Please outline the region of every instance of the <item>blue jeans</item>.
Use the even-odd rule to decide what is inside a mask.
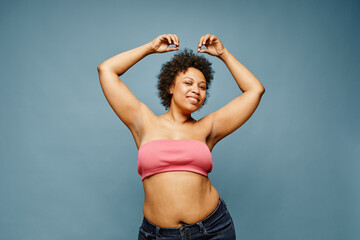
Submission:
[[[225,239],[232,240],[236,239],[235,232],[235,227],[232,218],[229,213],[226,206],[224,200],[220,198],[220,202],[216,209],[207,217],[203,220],[193,224],[185,224],[178,228],[164,228],[157,226],[150,222],[144,217],[142,224],[139,229],[138,240],[175,240],[198,239],[210,240],[221,239]]]

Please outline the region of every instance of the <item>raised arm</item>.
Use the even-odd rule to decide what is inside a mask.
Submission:
[[[215,112],[214,112],[205,117],[212,122],[212,129],[209,138],[214,144],[237,129],[249,119],[256,109],[260,101],[265,89],[259,80],[224,47],[221,42],[215,35],[208,35],[201,37],[198,47],[198,51],[210,54],[219,58],[225,63],[235,80],[240,89],[243,93]],[[201,50],[201,45],[205,45],[207,48]]]
[[[152,41],[137,48],[121,53],[106,60],[97,67],[100,81],[102,89],[107,100],[114,111],[127,127],[131,130],[133,134],[138,135],[141,128],[142,118],[148,114],[152,113],[149,109],[136,98],[125,84],[118,78],[144,57],[152,53],[159,53],[173,51],[178,49],[179,43],[177,36],[168,34],[159,36]],[[170,47],[170,45],[175,45],[175,47]]]

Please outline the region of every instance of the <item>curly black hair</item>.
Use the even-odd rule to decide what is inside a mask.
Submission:
[[[166,110],[170,107],[172,96],[169,92],[169,88],[174,84],[174,80],[178,73],[181,72],[185,73],[188,68],[192,67],[197,69],[202,72],[206,80],[207,92],[212,81],[214,72],[211,66],[213,64],[204,57],[196,54],[194,54],[192,50],[186,48],[173,56],[171,60],[163,64],[161,68],[160,74],[157,76],[158,80],[157,89],[158,87],[158,94],[161,99],[162,104]],[[205,98],[204,105],[206,101]]]

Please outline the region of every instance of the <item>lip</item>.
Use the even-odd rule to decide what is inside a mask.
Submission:
[[[200,102],[200,98],[195,96],[187,96],[187,98],[192,98],[198,101],[199,102]]]

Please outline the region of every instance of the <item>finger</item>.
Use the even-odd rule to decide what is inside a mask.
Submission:
[[[165,35],[165,36],[167,40],[169,45],[172,44],[172,41],[169,35]]]
[[[159,38],[160,42],[166,42],[167,40],[166,35],[161,35]]]
[[[203,41],[203,45],[207,45],[206,44],[211,36],[212,35],[208,34],[204,37]]]
[[[200,48],[203,44],[203,40],[205,36],[202,36],[199,41],[199,46]]]
[[[178,47],[168,47],[165,51],[167,52],[174,51],[178,50]]]
[[[209,40],[209,43],[211,44],[218,38],[214,35],[212,35]]]
[[[179,39],[177,35],[175,33],[174,37],[175,36],[177,46],[179,46]]]
[[[172,44],[177,45],[176,43],[176,39],[174,35],[170,35],[171,41],[172,39]]]
[[[199,41],[198,46],[198,51],[200,51],[201,47],[203,44],[202,45],[203,41],[203,40],[205,36],[202,36]]]
[[[208,53],[209,54],[210,53],[209,49],[205,48],[201,49],[198,51],[201,53]]]

